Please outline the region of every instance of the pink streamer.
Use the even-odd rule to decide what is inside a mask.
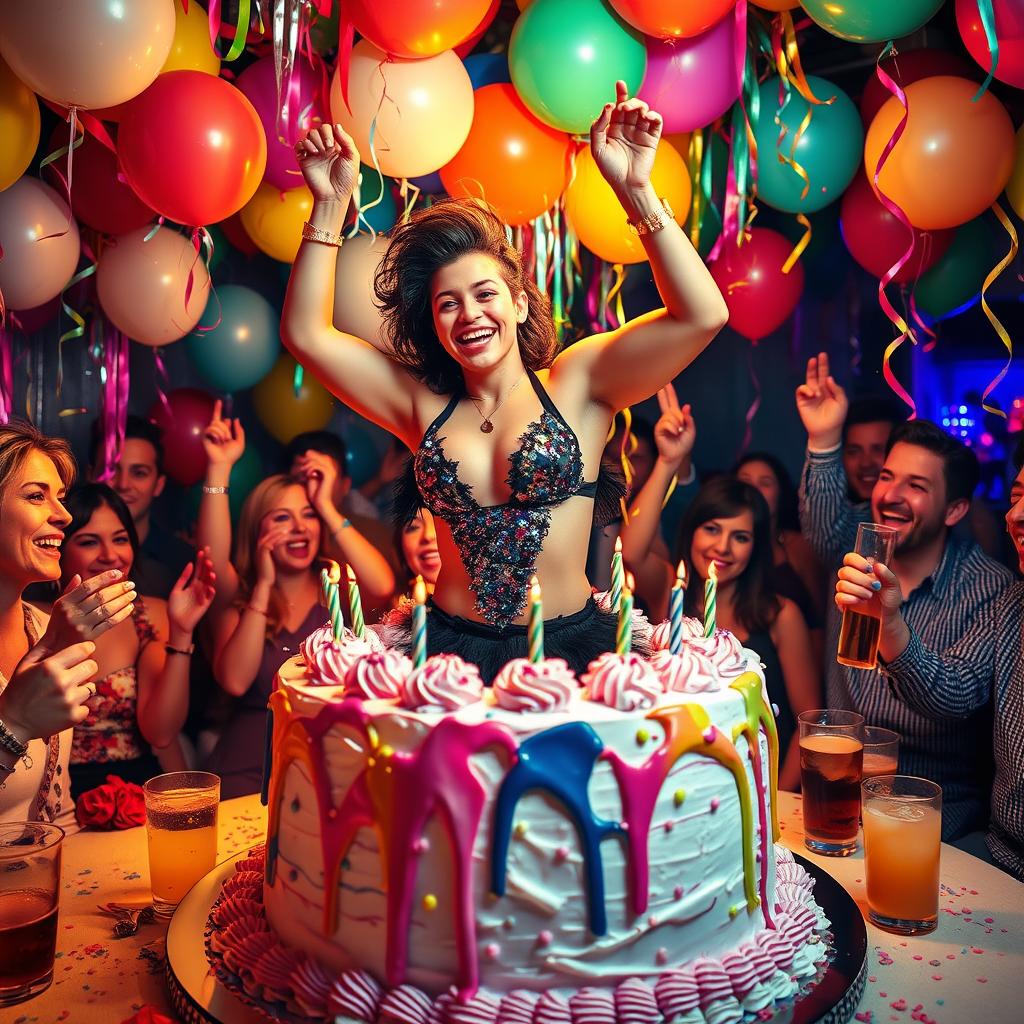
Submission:
[[[155,385],[159,400],[166,414],[173,419],[173,411],[170,405],[165,391],[161,386],[161,378],[165,384],[169,385],[169,379],[165,365],[159,347],[153,347],[151,350],[153,354],[154,363],[156,371]]]
[[[13,413],[14,402],[13,389],[13,335],[11,331],[5,328],[0,328],[0,424],[8,424]]]
[[[104,482],[112,479],[124,442],[129,389],[129,341],[126,335],[104,319],[103,331],[102,382],[100,417],[103,433],[103,461],[98,480]]]

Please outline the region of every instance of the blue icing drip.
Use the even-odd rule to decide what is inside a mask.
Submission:
[[[542,732],[524,741],[519,748],[517,761],[503,782],[496,799],[492,867],[492,891],[500,897],[506,892],[507,859],[515,808],[522,795],[529,790],[546,790],[562,802],[573,819],[582,843],[587,882],[590,929],[594,935],[606,935],[607,927],[600,842],[606,835],[622,832],[620,824],[597,817],[589,803],[588,786],[594,765],[605,746],[591,726],[581,722],[573,722]]]

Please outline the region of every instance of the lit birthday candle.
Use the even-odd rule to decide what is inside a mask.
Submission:
[[[412,631],[412,657],[414,669],[422,667],[426,660],[427,654],[426,592],[426,588],[422,576],[417,576],[413,588]]]
[[[624,579],[624,570],[622,556],[622,547],[621,538],[616,538],[611,564],[611,585],[610,590],[611,612],[618,613]]]
[[[716,563],[712,560],[708,567],[708,577],[705,583],[704,608],[704,637],[713,637],[716,627],[716,608],[718,575]]]
[[[357,637],[363,638],[365,634],[365,625],[361,602],[361,596],[355,573],[350,564],[346,566],[346,572],[348,588],[348,596],[352,628]]]
[[[617,632],[616,653],[620,655],[630,654],[632,645],[632,623],[634,578],[631,573],[626,575],[621,594]]]
[[[530,592],[530,602],[528,626],[529,661],[535,664],[544,659],[544,628],[541,590],[537,576],[535,574],[531,579]]]
[[[321,579],[329,613],[334,639],[340,641],[343,635],[343,621],[340,600],[340,582],[341,576],[339,563],[328,559],[328,568],[322,571]]]
[[[670,641],[669,648],[671,654],[677,655],[681,654],[683,634],[683,614],[686,572],[684,562],[680,561],[678,565],[676,581],[670,595]]]

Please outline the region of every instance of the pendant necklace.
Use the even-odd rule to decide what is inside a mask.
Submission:
[[[505,396],[496,405],[488,416],[484,416],[480,408],[480,400],[469,394],[471,400],[474,404],[482,420],[479,428],[481,432],[486,433],[492,432],[494,428],[492,418],[518,387],[521,382],[526,375],[524,372]]]

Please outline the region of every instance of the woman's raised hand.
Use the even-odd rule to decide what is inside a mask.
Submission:
[[[295,147],[296,154],[303,177],[315,200],[341,200],[348,203],[357,182],[359,170],[359,155],[354,142],[339,124],[325,124],[311,130]]]
[[[689,402],[680,408],[674,386],[670,384],[660,389],[657,395],[661,415],[654,427],[654,435],[658,456],[663,462],[672,466],[673,471],[678,469],[683,460],[691,455],[695,443],[696,427]]]
[[[257,575],[258,581],[272,584],[276,581],[276,568],[273,558],[273,549],[285,543],[292,528],[290,523],[278,523],[268,522],[263,527],[257,540]]]
[[[9,684],[0,695],[0,717],[20,741],[26,743],[31,739],[50,736],[84,721],[89,714],[85,703],[96,691],[92,681],[99,667],[92,657],[96,646],[91,642],[79,642],[53,653],[48,652],[41,643],[31,648],[15,669]]]
[[[591,151],[602,175],[621,199],[624,193],[646,187],[649,183],[655,155],[663,126],[662,116],[650,110],[645,102],[636,98],[629,98],[625,81],[616,82],[616,101],[606,105],[591,128]]]
[[[212,417],[203,434],[203,447],[209,463],[213,465],[222,464],[231,468],[245,452],[245,432],[239,419],[222,418],[223,402],[218,399],[215,403]]]
[[[198,550],[195,561],[185,566],[168,597],[167,605],[169,624],[184,633],[191,634],[211,605],[216,592],[216,577],[208,546]]]
[[[78,574],[74,575],[53,606],[48,625],[38,645],[49,654],[55,654],[66,648],[86,640],[91,641],[129,617],[132,613],[135,597],[135,584],[125,578],[121,570],[109,570],[83,582]]]

